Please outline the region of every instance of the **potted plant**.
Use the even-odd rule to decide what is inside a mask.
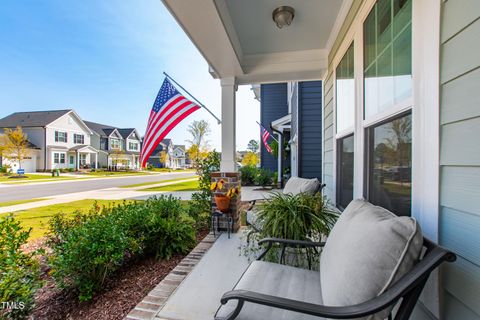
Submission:
[[[224,188],[225,186],[225,182],[223,179],[219,181],[211,183],[210,190],[213,191],[219,191],[224,193],[216,193],[214,196],[215,202],[218,209],[223,212],[227,212],[229,208],[230,204],[230,200],[238,194],[239,194],[239,189],[238,187]]]

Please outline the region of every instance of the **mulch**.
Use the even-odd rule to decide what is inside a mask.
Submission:
[[[58,320],[62,319],[103,320],[123,319],[129,312],[132,309],[184,258],[184,255],[175,255],[169,260],[158,260],[154,258],[146,258],[142,260],[134,261],[117,272],[115,276],[106,281],[103,289],[90,302],[79,302],[75,293],[70,290],[62,290],[56,287],[52,279],[45,274],[46,284],[36,293],[36,306],[30,317],[32,319],[39,319]],[[199,242],[208,234],[208,230],[204,230],[197,235],[197,242]]]

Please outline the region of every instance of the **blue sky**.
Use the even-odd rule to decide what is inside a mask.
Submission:
[[[212,78],[206,62],[159,0],[110,0],[106,1],[90,0],[79,1],[67,0],[3,0],[0,9],[0,117],[19,111],[74,108],[83,119],[123,127],[136,127],[143,134],[152,104],[163,80],[162,72],[166,71],[216,114],[220,116],[221,95],[219,81]],[[253,94],[248,86],[241,86],[237,94],[237,126],[243,130],[237,133],[237,149],[243,150],[250,139],[259,139],[259,129],[254,120],[259,120],[259,103],[253,99]],[[209,138],[211,146],[220,149],[220,127],[206,111],[200,110],[190,116],[169,134],[176,144],[183,144],[189,137],[185,130],[190,122],[196,119],[206,119],[211,123],[212,133]]]

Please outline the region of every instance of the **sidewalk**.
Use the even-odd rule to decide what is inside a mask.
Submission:
[[[140,191],[143,189],[170,185],[193,180],[192,178],[185,178],[187,179],[167,182],[131,188],[122,188],[118,187],[80,192],[47,197],[43,200],[3,207],[0,207],[0,214],[31,209],[34,208],[70,202],[87,199],[106,200],[121,200],[125,199],[130,200],[145,200],[156,195],[171,195],[182,200],[190,200],[193,191],[179,191],[175,192],[161,191]]]

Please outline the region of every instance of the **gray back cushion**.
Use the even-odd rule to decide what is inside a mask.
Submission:
[[[320,259],[321,290],[324,304],[331,306],[344,306],[357,304],[371,299],[379,295],[411,269],[418,260],[423,244],[423,239],[420,228],[415,219],[408,217],[398,217],[386,209],[371,204],[363,200],[354,200],[346,208],[330,233]],[[385,319],[391,309],[375,314],[371,319]]]
[[[287,182],[283,190],[283,193],[286,194],[296,195],[302,193],[307,193],[313,195],[319,190],[320,184],[319,180],[317,178],[309,179],[302,178],[296,177],[291,177]]]

